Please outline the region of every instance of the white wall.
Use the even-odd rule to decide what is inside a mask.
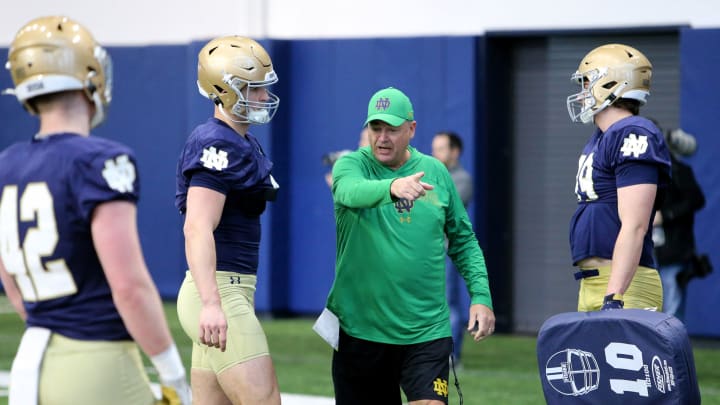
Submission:
[[[202,40],[226,34],[246,35],[258,38],[331,38],[460,35],[482,34],[487,31],[607,28],[676,25],[687,25],[697,28],[720,27],[720,3],[716,0],[608,0],[604,2],[557,0],[277,0],[25,0],[10,7],[5,6],[0,13],[0,46],[7,46],[19,27],[36,16],[52,14],[68,15],[86,25],[101,43],[108,45],[121,45],[183,43],[196,39]]]

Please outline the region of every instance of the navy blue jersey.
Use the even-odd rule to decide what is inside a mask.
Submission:
[[[177,165],[177,184],[175,204],[181,214],[185,214],[188,189],[193,186],[209,188],[225,195],[226,199],[221,218],[214,232],[217,269],[246,274],[256,274],[259,260],[259,248],[261,235],[260,216],[265,209],[267,200],[273,201],[279,187],[271,175],[273,164],[264,153],[258,141],[251,135],[241,136],[225,123],[215,118],[210,118],[207,122],[196,127],[187,140]]]
[[[137,201],[139,188],[133,153],[129,148],[110,140],[64,133],[12,145],[0,154],[0,251],[3,263],[7,270],[16,280],[23,297],[28,316],[26,325],[44,327],[68,337],[83,340],[126,340],[130,337],[113,302],[111,291],[95,250],[91,233],[91,219],[94,208],[104,202],[115,200]]]
[[[621,223],[618,212],[617,188],[638,184],[657,184],[660,188],[668,183],[670,176],[670,155],[660,130],[648,119],[637,116],[632,116],[614,123],[603,133],[598,128],[584,148],[579,160],[575,189],[579,204],[570,222],[570,244],[574,264],[588,257],[598,257],[611,259]],[[654,268],[651,233],[649,230],[645,236],[639,265]],[[651,229],[652,215],[647,229]]]

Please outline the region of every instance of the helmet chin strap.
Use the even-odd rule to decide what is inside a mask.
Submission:
[[[90,125],[92,129],[99,125],[104,121],[106,117],[103,105],[99,95],[97,91],[94,91],[92,97],[95,107],[95,112],[91,120]]]
[[[270,114],[266,108],[255,109],[251,108],[250,103],[239,87],[237,83],[239,79],[234,79],[227,73],[222,80],[231,87],[238,96],[238,100],[232,108],[232,112],[229,112],[224,109],[222,103],[215,99],[212,99],[218,107],[225,118],[234,123],[241,124],[254,124],[258,125],[267,124],[271,119]],[[233,111],[244,109],[246,114],[242,120],[235,119],[243,116]],[[249,96],[249,88],[250,84],[246,82],[246,86],[243,87]],[[202,89],[198,84],[201,94],[211,99]]]
[[[219,108],[223,116],[234,123],[243,124],[255,124],[260,125],[268,123],[270,120],[270,116],[267,110],[263,109],[259,110],[250,110],[250,107],[246,105],[245,109],[249,111],[245,119],[243,120],[237,120],[232,118],[231,116],[239,117],[238,115],[229,113],[221,106]]]
[[[106,119],[105,110],[97,86],[90,80],[98,74],[94,71],[89,71],[84,84],[84,89],[85,93],[91,100],[94,104],[95,108],[95,112],[91,120],[90,125],[91,129],[93,129],[102,123]],[[96,47],[96,53],[98,50]]]
[[[587,124],[593,121],[593,117],[597,114],[602,111],[606,108],[612,103],[619,98],[618,94],[628,85],[628,82],[624,82],[623,84],[619,85],[615,91],[608,96],[598,108],[594,110],[585,111],[590,114],[581,114],[580,118],[583,123]]]
[[[225,118],[234,123],[241,124],[245,124],[249,123],[249,120],[239,120],[233,119],[229,113],[221,106],[219,106],[219,109],[221,113]]]

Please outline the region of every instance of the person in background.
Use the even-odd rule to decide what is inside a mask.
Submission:
[[[649,95],[652,70],[651,62],[638,50],[624,44],[607,44],[594,49],[583,58],[577,70],[571,77],[580,87],[580,92],[569,96],[566,103],[572,121],[595,125],[595,130],[580,155],[575,184],[578,205],[570,223],[570,242],[573,265],[580,267],[575,277],[580,280],[578,311],[588,311],[626,308],[661,309],[663,296],[660,278],[654,266],[651,227],[655,210],[658,206],[657,189],[668,184],[670,175],[670,155],[662,134],[655,124],[638,114]]]
[[[136,225],[136,206],[139,196],[139,176],[133,151],[120,143],[90,135],[92,130],[104,120],[112,95],[112,66],[110,57],[84,26],[66,16],[48,16],[32,20],[21,28],[10,45],[8,66],[15,88],[10,90],[30,113],[39,117],[39,130],[31,139],[12,145],[0,154],[0,277],[8,297],[27,326],[12,366],[9,403],[26,405],[39,404],[67,405],[126,404],[151,405],[158,400],[151,389],[138,346],[147,354],[159,374],[166,403],[190,405],[192,399],[184,367],[168,328],[159,294],[145,264]]]
[[[333,187],[337,235],[336,276],[327,301],[327,309],[337,316],[339,323],[338,350],[333,352],[332,371],[336,404],[401,404],[401,388],[411,405],[447,404],[449,367],[452,343],[445,287],[446,237],[448,242],[447,253],[458,267],[466,282],[471,295],[468,330],[477,327],[472,334],[476,341],[492,335],[495,323],[487,273],[483,255],[464,207],[447,169],[437,160],[421,153],[409,145],[417,126],[411,100],[401,91],[393,87],[380,90],[370,98],[365,123],[368,127],[370,145],[345,155],[333,167]]]
[[[337,160],[338,159],[346,154],[352,152],[349,150],[342,150],[340,151],[332,152],[328,154],[323,157],[323,162],[327,165],[332,167]],[[361,131],[358,143],[358,147],[361,148],[369,145],[368,134],[368,127],[363,127]],[[328,187],[332,188],[332,169],[325,174],[325,180]]]
[[[275,201],[279,186],[271,174],[273,165],[258,141],[249,131],[250,125],[264,125],[271,121],[279,104],[279,98],[268,89],[278,81],[269,55],[261,45],[252,39],[238,36],[227,36],[211,40],[199,51],[197,84],[200,93],[214,103],[214,115],[195,128],[187,139],[177,165],[177,187],[175,205],[184,218],[185,253],[189,269],[178,294],[177,309],[182,328],[193,342],[191,382],[198,404],[216,404],[271,405],[280,403],[280,393],[265,334],[255,313],[254,296],[256,288],[261,232],[260,217],[269,201]]]
[[[697,145],[694,136],[685,132],[681,128],[666,132],[665,137],[671,153],[672,171],[671,182],[663,194],[663,202],[656,212],[653,231],[653,239],[655,246],[655,255],[663,287],[663,312],[673,315],[682,321],[684,317],[686,296],[686,285],[679,282],[678,277],[682,272],[690,272],[696,250],[694,231],[694,214],[705,206],[705,197],[695,178],[692,168],[681,160],[695,153]]]
[[[366,125],[360,133],[360,135],[358,143],[358,147],[363,148],[361,147],[369,146],[369,131]]]
[[[450,131],[436,133],[432,141],[432,156],[439,160],[447,167],[465,209],[469,206],[473,196],[473,185],[471,175],[461,166],[460,159],[463,149],[463,142],[459,135]],[[461,361],[462,346],[468,318],[467,310],[470,300],[462,277],[449,258],[447,264],[448,269],[446,279],[446,287],[453,341],[453,359],[459,365]]]

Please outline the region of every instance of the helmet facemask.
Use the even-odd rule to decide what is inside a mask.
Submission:
[[[88,78],[84,87],[85,93],[93,102],[95,106],[95,112],[91,120],[91,128],[94,128],[105,120],[107,113],[107,107],[112,99],[113,71],[112,59],[105,49],[97,45],[94,52],[95,57],[102,68],[104,75],[104,87],[100,92],[94,80],[98,80],[98,73],[94,71],[88,72]]]
[[[607,80],[601,82],[608,74],[608,67],[597,68],[587,72],[581,72],[577,71],[571,76],[571,80],[578,83],[582,91],[569,96],[566,101],[569,114],[573,122],[581,122],[585,124],[593,122],[593,117],[598,113],[613,103],[619,96],[628,84],[627,82],[618,83],[613,81],[607,82]]]
[[[277,82],[277,77],[274,70],[266,74],[265,80],[260,82],[248,81],[226,74],[223,80],[238,96],[237,102],[231,107],[230,111],[235,116],[241,118],[240,122],[232,119],[233,122],[257,124],[266,124],[271,121],[276,111],[279,104],[279,98],[269,90],[269,86]],[[253,89],[260,89],[264,87],[268,97],[268,101],[254,101],[250,99],[250,94]]]

